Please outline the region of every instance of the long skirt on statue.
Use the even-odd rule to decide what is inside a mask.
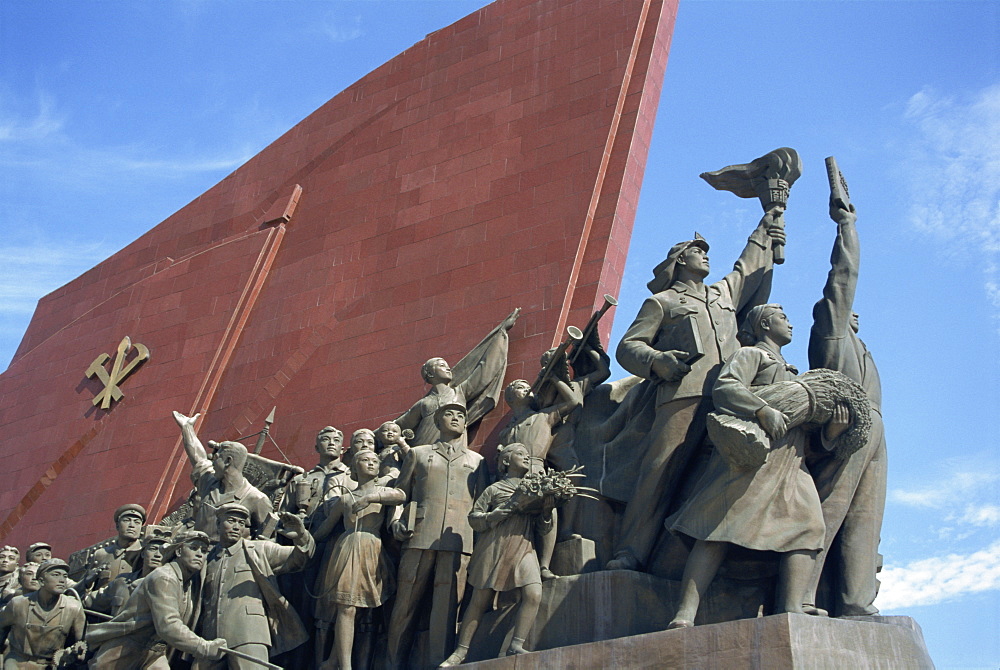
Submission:
[[[708,467],[696,486],[695,492],[665,524],[671,531],[701,540],[727,542],[751,549],[781,552],[822,549],[825,536],[825,527],[820,501],[814,482],[804,463],[805,434],[799,430],[793,430],[770,450],[765,461],[759,468],[747,470],[733,468],[717,450],[713,451]]]

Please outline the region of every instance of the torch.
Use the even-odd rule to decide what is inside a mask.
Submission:
[[[765,212],[778,204],[786,208],[790,188],[801,175],[802,165],[799,155],[793,148],[781,147],[747,164],[732,165],[713,172],[702,173],[700,177],[718,190],[727,190],[743,198],[758,197]],[[773,259],[775,264],[782,264],[784,260],[783,245],[773,244]],[[784,225],[783,216],[775,217],[775,222]]]

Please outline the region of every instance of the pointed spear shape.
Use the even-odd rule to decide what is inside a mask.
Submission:
[[[271,424],[273,424],[275,417],[276,405],[264,420],[265,426],[263,430],[259,433],[254,450],[255,455],[260,455],[264,444],[268,437]]]

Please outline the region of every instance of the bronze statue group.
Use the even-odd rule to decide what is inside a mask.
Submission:
[[[177,526],[148,525],[144,508],[128,503],[114,513],[118,536],[90,555],[84,567],[73,570],[40,541],[28,548],[23,566],[16,547],[0,548],[0,643],[6,642],[3,669],[89,666],[93,668],[317,668],[451,666],[462,664],[497,593],[517,594],[517,612],[500,654],[523,654],[548,581],[557,537],[588,533],[586,503],[552,482],[578,472],[589,451],[626,439],[634,459],[625,486],[630,494],[595,502],[617,510],[613,531],[592,539],[609,548],[606,570],[649,570],[664,532],[681,539],[688,551],[681,579],[681,600],[669,628],[693,627],[703,598],[732,547],[778,554],[777,590],[770,613],[854,616],[875,615],[879,533],[885,494],[885,451],[878,372],[862,340],[853,306],[860,257],[853,205],[835,193],[829,213],[838,227],[828,280],[814,309],[808,372],[801,374],[781,355],[794,330],[781,306],[769,301],[773,266],[785,238],[782,218],[789,184],[772,178],[763,216],[730,274],[709,286],[709,244],[699,236],[673,246],[648,285],[651,292],[617,349],[617,360],[636,377],[621,396],[605,393],[601,410],[590,409],[610,375],[610,360],[597,337],[596,318],[565,345],[544,354],[536,383],[518,379],[503,387],[509,332],[519,316],[517,309],[454,368],[434,357],[420,369],[430,391],[396,420],[355,432],[345,449],[343,432],[329,425],[316,434],[317,465],[290,478],[276,496],[265,495],[244,476],[248,450],[239,442],[202,443],[195,431],[200,417],[174,413],[192,469],[193,511]],[[511,411],[492,465],[468,447],[467,428],[495,407],[501,393]],[[589,412],[604,412],[616,435],[583,429]],[[602,493],[604,474],[586,473]],[[817,600],[822,581],[828,610]]]

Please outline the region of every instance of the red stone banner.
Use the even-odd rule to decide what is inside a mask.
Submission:
[[[0,377],[0,423],[4,434],[0,478],[0,542],[21,546],[47,539],[61,557],[113,533],[112,511],[124,502],[140,502],[157,520],[187,495],[189,469],[170,410],[204,413],[199,430],[205,439],[232,439],[257,431],[274,405],[278,407],[271,435],[295,464],[312,465],[315,431],[328,424],[349,432],[396,417],[426,392],[418,368],[431,355],[455,362],[517,306],[524,311],[512,330],[508,379],[535,376],[540,353],[561,339],[567,325],[583,326],[607,293],[618,294],[676,13],[676,0],[499,0],[422,40],[346,89],[208,191],[101,264],[41,300],[12,364]],[[124,336],[148,348],[151,357],[120,383],[122,398],[105,410],[91,402],[105,384],[85,371],[102,353],[113,357]],[[504,413],[500,407],[480,426],[474,446],[479,449]],[[270,443],[262,455],[284,460]],[[600,326],[606,344],[610,318]]]

